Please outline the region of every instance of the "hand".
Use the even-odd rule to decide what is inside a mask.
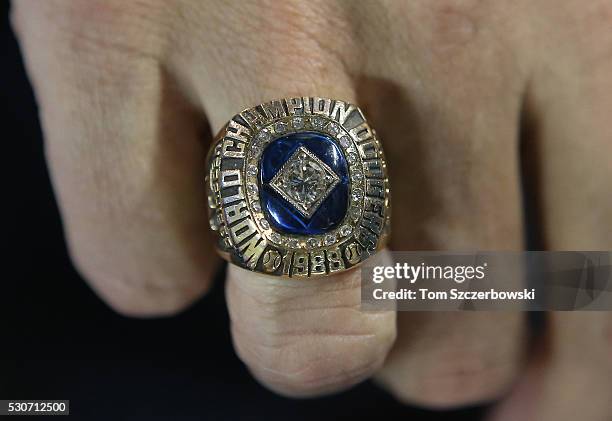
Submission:
[[[80,272],[107,303],[123,315],[147,316],[177,313],[207,291],[218,264],[205,213],[204,158],[212,135],[236,112],[269,99],[300,95],[319,95],[351,101],[363,107],[385,145],[393,188],[393,250],[518,250],[524,247],[524,199],[536,208],[537,219],[530,221],[546,249],[610,249],[612,245],[612,125],[612,41],[610,0],[472,1],[398,1],[252,2],[49,0],[44,2],[14,1],[14,21],[39,102],[49,165],[64,219],[71,255]],[[236,351],[258,380],[283,395],[306,396],[337,391],[373,375],[401,401],[433,407],[451,407],[506,397],[492,417],[502,420],[605,420],[612,411],[612,316],[607,313],[550,313],[544,347],[528,348],[524,313],[425,313],[359,312],[359,277],[356,270],[323,280],[287,282],[228,267],[227,296]],[[522,197],[521,178],[528,194]]]

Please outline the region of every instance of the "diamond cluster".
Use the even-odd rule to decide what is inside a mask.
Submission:
[[[337,174],[309,150],[302,146],[290,157],[273,178],[270,185],[278,193],[305,217],[310,218],[340,180]]]

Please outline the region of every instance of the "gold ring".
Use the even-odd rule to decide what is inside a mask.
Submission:
[[[225,259],[244,268],[271,275],[290,277],[313,277],[333,274],[356,266],[385,245],[390,226],[390,195],[386,164],[380,141],[358,107],[345,101],[316,97],[294,97],[270,101],[245,110],[237,114],[221,129],[209,151],[207,181],[210,226],[219,236],[217,249]]]

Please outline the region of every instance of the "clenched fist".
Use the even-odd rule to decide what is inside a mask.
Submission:
[[[540,249],[608,250],[612,248],[612,0],[541,0],[281,1],[51,0],[15,0],[13,18],[40,107],[49,165],[74,263],[96,292],[116,311],[137,317],[178,313],[208,290],[218,263],[206,217],[205,154],[214,133],[236,112],[269,99],[305,95],[343,99],[361,105],[385,146],[393,191],[392,250],[519,250],[525,248],[525,228],[538,235]],[[529,343],[525,314],[501,312],[424,313],[360,312],[359,271],[350,271],[321,280],[276,280],[229,266],[227,296],[236,351],[258,380],[283,395],[302,396],[332,393],[372,376],[401,401],[436,408],[460,406],[495,399],[502,401],[490,416],[496,420],[564,420],[603,421],[612,418],[612,315],[605,313],[549,313],[545,332]]]

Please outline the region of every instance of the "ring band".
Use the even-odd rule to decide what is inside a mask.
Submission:
[[[271,275],[290,277],[313,277],[329,275],[354,267],[385,245],[389,230],[390,216],[390,194],[385,160],[380,142],[359,108],[347,102],[316,97],[295,97],[270,101],[245,110],[233,117],[216,136],[208,155],[207,187],[210,227],[219,234],[218,251],[227,260],[244,268]]]

